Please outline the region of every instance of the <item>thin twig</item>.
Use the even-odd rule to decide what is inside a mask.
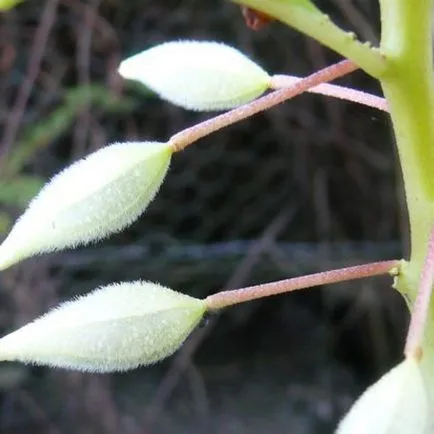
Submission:
[[[174,152],[178,152],[199,139],[225,127],[247,118],[262,111],[266,110],[308,90],[310,88],[325,82],[330,81],[343,76],[359,68],[353,61],[345,60],[314,73],[302,79],[288,88],[283,88],[268,94],[249,103],[184,130],[171,137],[169,141]]]
[[[35,36],[31,51],[31,56],[28,65],[26,77],[21,86],[14,104],[7,121],[1,143],[0,156],[0,162],[4,159],[9,151],[16,136],[29,98],[40,69],[42,60],[46,51],[48,38],[55,20],[59,0],[51,0],[46,3],[38,29]]]
[[[82,19],[83,25],[77,27],[77,46],[76,65],[80,86],[87,86],[91,85],[90,72],[91,67],[90,63],[91,59],[92,43],[94,29],[99,6],[101,0],[91,0],[88,8],[85,8]],[[74,130],[74,142],[73,149],[75,158],[80,158],[86,147],[86,143],[89,133],[90,128],[91,108],[90,96],[88,93],[82,102],[82,106]]]
[[[363,91],[337,85],[327,83],[323,83],[306,90],[307,92],[325,95],[357,103],[387,112],[389,111],[386,99]],[[292,86],[304,79],[299,77],[288,75],[274,75],[271,79],[271,88],[275,89],[279,89]]]
[[[390,273],[397,274],[401,261],[395,260],[370,263],[356,266],[333,270],[278,281],[269,283],[252,286],[234,290],[224,291],[207,297],[205,301],[208,311],[214,311],[229,306],[249,301],[256,299],[316,286],[346,281]]]

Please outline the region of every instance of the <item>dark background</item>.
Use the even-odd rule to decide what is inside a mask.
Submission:
[[[3,334],[35,318],[59,301],[117,280],[150,279],[200,298],[224,288],[233,288],[372,260],[398,258],[405,254],[407,224],[388,116],[372,109],[315,95],[303,95],[290,102],[206,138],[176,157],[161,191],[144,216],[128,230],[94,246],[31,259],[0,274],[0,330]],[[157,365],[118,375],[95,375],[11,364],[0,364],[0,433],[69,434],[235,433],[329,433],[362,390],[400,359],[407,320],[404,304],[391,288],[389,278],[377,278],[309,290],[235,307],[203,324],[175,356]],[[26,2],[0,17],[0,216],[1,238],[44,181],[74,160],[110,142],[130,140],[165,140],[177,131],[211,115],[188,112],[159,100],[144,88],[122,80],[115,71],[121,59],[159,43],[180,38],[223,41],[240,49],[271,72],[305,75],[340,59],[335,54],[277,22],[256,33],[246,27],[238,6],[224,0],[128,0],[41,0]],[[379,33],[377,2],[366,0],[329,0],[318,3],[336,22],[375,43]],[[339,82],[381,94],[378,84],[359,71]]]

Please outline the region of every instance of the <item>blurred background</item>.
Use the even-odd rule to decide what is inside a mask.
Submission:
[[[95,245],[29,260],[0,274],[0,332],[4,334],[36,317],[60,301],[114,281],[143,279],[155,281],[200,298],[224,288],[234,288],[344,266],[405,255],[407,223],[388,116],[372,109],[315,95],[303,95],[283,105],[206,138],[176,157],[160,193],[142,218],[128,230]],[[0,434],[67,434],[250,433],[329,433],[362,390],[401,358],[407,318],[403,300],[390,288],[390,278],[377,278],[313,289],[238,306],[204,322],[176,355],[157,365],[122,374],[96,375],[12,364],[0,364]],[[116,71],[120,60],[161,42],[182,38],[223,41],[240,49],[270,72],[305,75],[340,59],[335,54],[276,21],[255,33],[246,26],[239,7],[226,0],[131,0],[127,2],[116,0],[28,0],[0,17],[0,240],[46,180],[68,164],[108,143],[129,140],[165,140],[177,131],[212,115],[186,111],[161,101],[142,86],[121,80]],[[376,44],[379,30],[376,0],[326,0],[316,2],[339,24]],[[359,71],[339,82],[380,94],[378,84]]]

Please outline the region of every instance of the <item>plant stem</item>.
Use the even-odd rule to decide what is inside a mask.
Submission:
[[[389,72],[380,80],[388,103],[395,133],[403,175],[411,229],[411,261],[407,270],[413,274],[413,292],[412,297],[414,298],[418,280],[426,252],[426,248],[431,228],[434,221],[434,178],[433,174],[434,162],[434,86],[432,70],[433,59],[432,55],[431,12],[432,0],[418,0],[414,2],[406,0],[381,0],[382,29],[381,48],[390,62]]]
[[[405,352],[417,354],[419,350],[418,345],[422,346],[424,358],[420,361],[431,408],[434,403],[434,304],[430,300],[432,282],[429,277],[430,255],[425,259],[427,252],[431,252],[431,233],[434,223],[434,101],[432,21],[433,0],[380,0],[382,25],[381,49],[387,57],[390,64],[388,72],[381,79],[384,94],[388,102],[401,163],[410,223],[411,241],[411,256],[409,262],[402,267],[395,286],[405,297],[413,313]]]
[[[306,90],[308,91],[306,92],[319,94],[333,97],[361,104],[367,106],[375,108],[382,111],[388,112],[388,107],[387,102],[384,98],[359,90],[337,85],[327,83],[323,83],[319,85]],[[292,86],[296,83],[303,79],[298,77],[289,75],[275,75],[271,77],[270,88],[276,89],[288,87]]]
[[[380,51],[371,47],[369,43],[362,43],[358,41],[354,33],[350,33],[346,32],[334,24],[329,17],[320,11],[312,2],[296,0],[233,0],[234,2],[254,8],[290,26],[315,39],[324,45],[339,53],[343,56],[353,61],[369,74],[375,77],[379,77],[383,75],[388,67],[388,63]],[[415,2],[410,0],[406,0],[410,5]],[[294,51],[298,48],[294,46]]]
[[[428,249],[423,267],[421,273],[418,292],[413,308],[411,319],[407,336],[405,348],[404,352],[407,357],[412,356],[416,356],[421,353],[422,342],[426,326],[428,316],[433,283],[434,283],[434,227],[433,225],[428,245]]]
[[[233,305],[261,298],[311,287],[328,284],[352,280],[389,273],[394,275],[398,274],[400,266],[400,261],[396,260],[390,260],[365,264],[356,266],[333,270],[283,280],[269,283],[252,286],[234,290],[223,291],[207,297],[205,301],[208,310],[213,311]]]
[[[180,151],[201,138],[221,129],[281,103],[291,98],[304,92],[310,88],[345,75],[359,68],[356,64],[348,60],[345,60],[325,68],[306,77],[295,83],[291,87],[278,90],[268,94],[251,102],[184,130],[176,134],[168,140],[174,152]]]

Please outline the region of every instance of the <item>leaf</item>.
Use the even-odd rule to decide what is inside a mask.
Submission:
[[[383,434],[425,434],[428,424],[428,415],[429,409],[427,396],[419,362],[412,358],[408,358],[383,376],[379,381],[366,390],[353,406],[338,427],[337,434],[364,434],[368,433]]]
[[[156,142],[130,142],[109,145],[78,161],[54,177],[42,190],[15,224],[7,238],[0,246],[0,269],[4,269],[25,258],[39,253],[52,251],[88,243],[102,238],[112,233],[120,231],[138,218],[156,194],[164,178],[170,162],[172,151],[168,144]]]
[[[255,98],[261,94],[268,88],[270,77],[262,68],[232,47],[216,42],[194,41],[176,41],[162,44],[124,60],[119,67],[119,73],[126,78],[136,80],[158,93],[162,98],[187,109],[206,111],[228,109],[245,103]]]
[[[0,339],[0,360],[5,361],[17,360],[22,362],[49,365],[86,371],[99,372],[123,371],[154,363],[174,353],[202,319],[205,309],[204,301],[182,294],[156,284],[148,282],[137,281],[119,283],[100,288],[75,300],[64,303],[33,322]]]

